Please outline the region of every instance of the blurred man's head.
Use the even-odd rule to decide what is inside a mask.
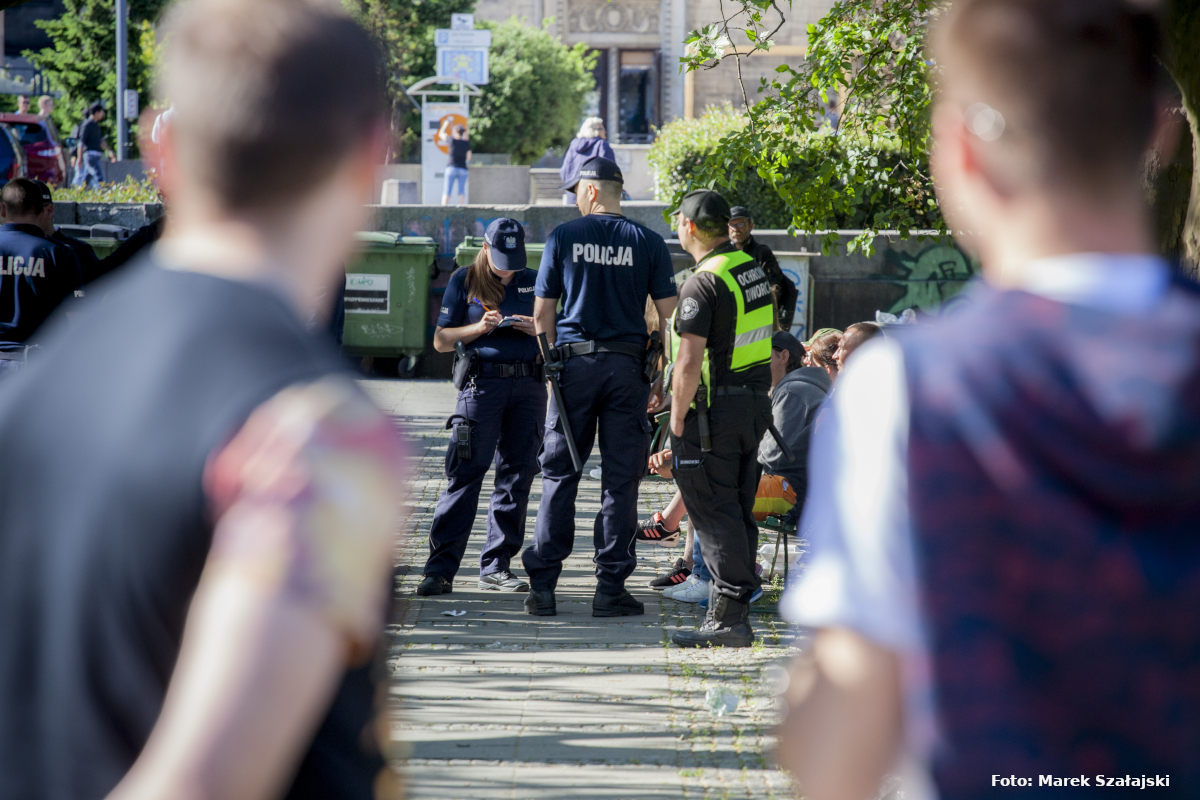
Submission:
[[[453,138],[458,139],[464,139],[467,134],[467,128],[462,125],[458,125],[453,128],[452,134]]]
[[[744,247],[750,238],[755,226],[748,208],[741,206],[731,208],[731,216],[728,227],[729,238],[739,248]]]
[[[0,191],[0,215],[5,223],[40,225],[40,217],[44,209],[41,190],[35,182],[26,178],[16,178],[6,183]]]
[[[881,333],[882,329],[874,323],[864,322],[853,324],[847,327],[842,337],[838,348],[834,356],[839,370],[844,369],[851,354],[868,341]]]
[[[104,120],[106,116],[106,111],[101,103],[95,103],[88,108],[86,114],[94,120],[100,122]]]
[[[1159,91],[1157,20],[1147,0],[955,0],[937,24],[931,43],[939,71],[933,120],[934,140],[932,163],[942,208],[952,229],[975,231],[983,255],[1002,253],[1013,257],[1031,241],[1052,237],[1084,239],[1078,245],[1121,250],[1146,223],[1141,177],[1145,153],[1166,125],[1164,97]],[[1107,215],[1125,223],[1094,223]]]
[[[179,4],[171,16],[161,95],[170,98],[174,114],[162,147],[173,168],[165,171],[173,186],[167,188],[178,211],[243,219],[281,219],[320,196],[330,199],[329,213],[339,213],[334,203],[365,160],[372,160],[383,135],[383,85],[376,48],[369,36],[332,0],[193,0]],[[361,192],[352,205],[361,206]]]
[[[19,95],[17,98],[17,106],[16,113],[25,114],[29,113],[30,109],[30,101],[28,97],[24,95]]]
[[[43,95],[39,97],[38,102],[39,115],[44,116],[48,116],[53,112],[54,106],[54,99],[49,95]]]

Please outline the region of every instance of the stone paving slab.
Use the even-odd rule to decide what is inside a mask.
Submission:
[[[452,594],[422,599],[414,594],[428,550],[428,527],[445,481],[442,469],[449,435],[442,427],[456,396],[449,383],[432,381],[363,381],[364,388],[379,405],[395,417],[409,443],[414,468],[405,538],[397,550],[398,578],[389,660],[395,677],[391,731],[412,797],[445,800],[518,800],[676,798],[792,798],[790,780],[770,762],[777,703],[760,680],[764,666],[784,662],[794,651],[792,633],[769,613],[752,615],[759,643],[743,650],[683,651],[669,644],[669,634],[679,626],[695,626],[700,609],[666,600],[645,585],[668,570],[683,549],[639,546],[639,563],[627,586],[647,606],[644,616],[608,619],[590,617],[594,583],[590,530],[599,506],[599,481],[584,477],[577,504],[575,547],[560,580],[557,617],[535,618],[523,613],[522,595],[477,590],[478,562],[492,477],[487,477],[471,542]],[[674,487],[666,481],[646,480],[640,490],[639,513],[646,516],[665,505]],[[704,705],[705,692],[715,685],[739,696],[735,712],[715,718]],[[527,530],[531,532],[540,497],[540,478],[534,482]],[[594,451],[584,473],[601,464]],[[443,616],[449,610],[466,610],[465,616]]]

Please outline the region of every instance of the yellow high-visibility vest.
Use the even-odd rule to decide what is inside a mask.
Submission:
[[[703,260],[697,271],[710,272],[721,278],[735,299],[737,307],[734,345],[728,370],[734,373],[769,363],[771,356],[771,339],[774,321],[774,306],[769,282],[761,267],[756,264],[751,256],[739,250],[712,256]],[[681,302],[672,318],[670,329],[670,355],[672,363],[676,359],[681,338],[677,328],[677,318],[683,306]],[[711,348],[706,348],[702,364],[701,384],[706,387],[711,401],[712,383],[710,376],[709,354]],[[747,291],[755,293],[754,297],[748,296]]]

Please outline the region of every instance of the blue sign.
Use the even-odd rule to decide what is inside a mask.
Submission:
[[[488,84],[488,48],[437,48],[437,77],[463,80],[476,85]]]

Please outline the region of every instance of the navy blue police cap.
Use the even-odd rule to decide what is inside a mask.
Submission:
[[[504,271],[514,271],[526,268],[527,262],[524,230],[520,223],[510,218],[500,218],[490,222],[483,237],[490,249],[491,261],[496,269]]]
[[[595,156],[582,163],[576,174],[560,187],[560,191],[573,192],[580,181],[587,180],[612,181],[623,185],[623,176],[618,165],[612,160],[599,156]]]

